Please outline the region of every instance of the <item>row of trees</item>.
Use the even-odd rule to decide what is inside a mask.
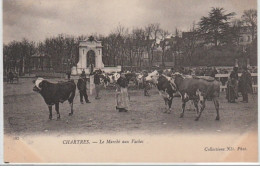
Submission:
[[[188,32],[182,32],[177,29],[173,33],[161,28],[159,23],[150,24],[142,28],[135,28],[131,30],[120,25],[112,32],[107,36],[94,34],[95,39],[102,41],[103,51],[103,61],[105,65],[110,66],[122,65],[123,66],[135,66],[142,67],[147,60],[147,66],[151,67],[154,61],[160,61],[164,67],[166,61],[174,61],[176,65],[215,65],[219,62],[227,61],[233,62],[235,58],[243,57],[247,54],[256,58],[256,46],[257,10],[246,10],[240,19],[234,19],[235,13],[228,13],[222,8],[212,8],[208,15],[202,17],[198,23],[194,22],[191,28]],[[11,68],[15,68],[22,72],[26,72],[30,70],[30,65],[31,57],[36,55],[41,56],[49,56],[52,62],[51,66],[54,69],[64,70],[77,64],[78,60],[78,41],[88,39],[89,35],[76,36],[64,35],[61,34],[55,37],[47,38],[44,41],[36,43],[25,39],[19,42],[13,41],[4,46],[4,65],[6,72]],[[248,45],[246,49],[240,45],[241,30],[245,26],[249,28],[253,39],[252,43]],[[224,58],[222,61],[220,57]]]

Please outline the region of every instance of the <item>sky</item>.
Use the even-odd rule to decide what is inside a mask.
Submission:
[[[223,7],[227,13],[232,12],[237,13],[236,18],[240,18],[244,10],[253,9],[257,9],[257,0],[3,0],[3,43],[6,44],[14,40],[19,41],[25,38],[31,41],[42,41],[48,37],[56,36],[59,34],[65,34],[77,36],[82,35],[89,35],[95,33],[104,35],[108,35],[112,31],[119,25],[132,29],[139,27],[144,27],[152,23],[160,23],[161,28],[167,30],[173,34],[176,28],[184,31],[189,30],[193,22],[198,22],[202,16],[206,16],[212,7]]]

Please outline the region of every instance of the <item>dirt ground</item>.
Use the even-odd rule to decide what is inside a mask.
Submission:
[[[93,95],[89,96],[91,104],[80,104],[78,90],[74,102],[74,116],[68,116],[70,107],[67,101],[60,105],[61,120],[57,121],[55,112],[53,107],[53,120],[48,120],[48,109],[43,99],[39,94],[32,91],[33,86],[32,79],[21,79],[18,84],[4,84],[4,141],[5,161],[11,163],[162,163],[225,162],[256,162],[258,159],[258,134],[257,95],[249,95],[249,103],[227,103],[224,93],[221,93],[220,102],[220,121],[215,121],[216,113],[213,102],[209,101],[206,102],[206,107],[199,121],[194,121],[196,115],[195,111],[186,111],[184,118],[178,118],[181,111],[181,102],[180,98],[174,98],[172,108],[172,112],[168,114],[163,113],[164,102],[156,89],[152,88],[150,97],[143,97],[143,90],[129,89],[130,101],[130,110],[126,113],[120,113],[115,110],[115,91],[112,89],[102,89],[101,94],[102,98],[99,100],[95,100]],[[81,140],[83,139],[90,140],[90,145],[64,145],[64,141],[69,140]],[[206,151],[206,149],[211,147],[216,148],[224,148],[233,147],[234,151]],[[104,145],[100,144],[99,140],[120,140],[121,144],[108,144]],[[142,144],[122,144],[123,140],[131,140],[142,140]],[[49,81],[58,81],[61,79],[53,79]],[[245,148],[245,150],[237,150],[240,148]],[[243,98],[239,97],[239,101]]]
[[[120,113],[115,110],[115,94],[114,90],[103,89],[101,92],[102,99],[98,100],[94,100],[94,95],[89,96],[91,104],[80,104],[78,90],[74,101],[74,116],[68,117],[69,109],[69,104],[66,102],[60,105],[61,120],[57,121],[54,106],[53,109],[53,121],[48,121],[48,109],[43,99],[39,94],[32,91],[33,85],[31,77],[30,79],[21,79],[18,84],[10,84],[4,83],[4,134],[28,134],[32,133],[37,134],[39,133],[50,134],[54,133],[63,134],[75,133],[80,134],[88,134],[99,133],[103,134],[120,133],[125,133],[129,134],[133,133],[148,134],[159,134],[180,132],[181,133],[196,133],[200,134],[205,133],[244,133],[253,128],[257,128],[257,95],[249,95],[249,103],[227,103],[224,92],[220,96],[220,121],[215,121],[216,113],[213,102],[207,100],[206,107],[199,121],[194,121],[196,115],[195,111],[190,111],[186,110],[184,118],[178,118],[181,111],[181,102],[180,98],[174,98],[172,108],[172,112],[168,114],[163,113],[164,102],[154,87],[151,91],[151,97],[143,97],[143,90],[129,90],[130,100],[130,110],[126,113]],[[53,79],[50,81],[56,81],[60,79]],[[242,99],[240,96],[239,101]]]

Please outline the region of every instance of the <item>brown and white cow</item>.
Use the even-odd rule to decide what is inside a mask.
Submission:
[[[171,78],[165,75],[161,74],[156,70],[155,70],[146,77],[145,80],[152,83],[156,86],[159,91],[159,93],[163,98],[165,102],[165,108],[164,112],[166,113],[170,113],[171,111],[172,101],[174,97],[178,97],[179,95],[177,92],[176,87],[170,82]]]
[[[207,99],[209,99],[213,100],[215,107],[217,113],[216,120],[220,120],[219,113],[219,102],[218,100],[220,92],[220,82],[215,80],[216,79],[208,77],[208,79],[198,78],[199,77],[186,78],[182,75],[177,73],[173,75],[173,80],[171,80],[172,82],[175,86],[182,99],[182,112],[180,116],[181,117],[185,116],[184,115],[185,106],[187,101],[192,100],[197,111],[197,116],[195,120],[198,121],[205,107],[205,103]]]

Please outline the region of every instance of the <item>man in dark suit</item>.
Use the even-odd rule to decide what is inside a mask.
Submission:
[[[87,83],[86,77],[85,75],[81,75],[78,81],[77,86],[78,89],[80,94],[80,101],[82,105],[83,103],[83,96],[84,98],[86,103],[91,103],[88,98],[87,92],[86,81]]]
[[[252,80],[251,75],[248,71],[246,66],[243,66],[243,71],[239,81],[239,85],[240,89],[241,92],[243,97],[243,101],[241,102],[248,103],[248,92],[252,92]]]
[[[96,70],[94,73],[94,81],[96,93],[96,95],[95,99],[100,99],[99,93],[100,91],[100,82],[101,84],[100,79],[101,70]]]

